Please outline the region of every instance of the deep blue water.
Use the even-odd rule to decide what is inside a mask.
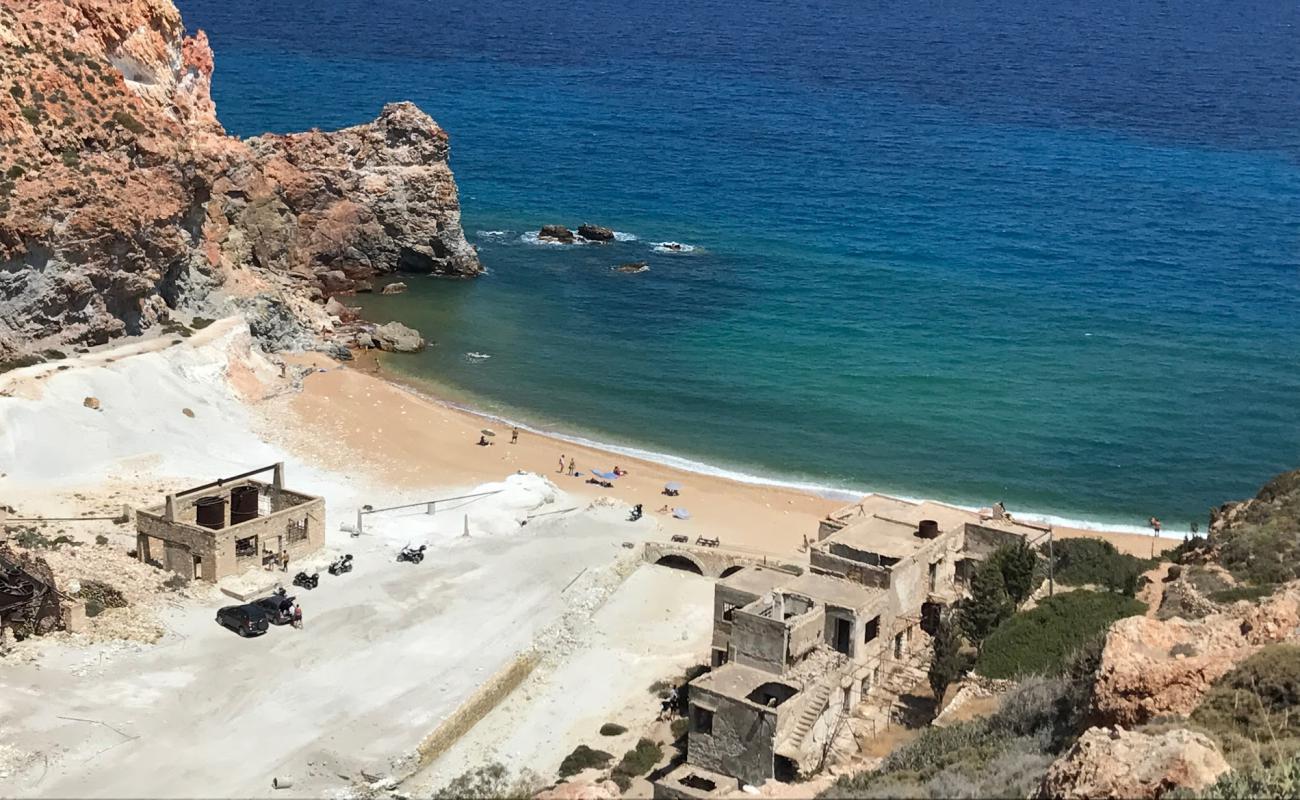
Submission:
[[[360,0],[267,3],[242,0],[180,0],[188,26],[206,28],[218,57],[214,91],[222,121],[237,135],[346,125],[372,119],[386,100],[414,99],[450,131],[467,232],[492,274],[470,284],[413,279],[408,294],[364,300],[371,315],[413,323],[439,342],[427,353],[390,362],[481,405],[549,427],[755,474],[842,488],[871,489],[1135,525],[1158,514],[1169,529],[1203,517],[1209,505],[1250,494],[1273,473],[1300,465],[1300,4],[1273,2],[857,2],[575,2]],[[557,248],[524,243],[519,235],[544,223],[598,222],[639,237],[616,245]],[[657,254],[651,245],[668,239],[697,246],[692,254]],[[647,259],[650,272],[623,276],[611,265]]]

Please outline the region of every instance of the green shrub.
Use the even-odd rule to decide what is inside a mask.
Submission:
[[[25,173],[24,169],[21,165],[15,164],[10,167],[5,173],[6,177],[12,180],[22,177]]]
[[[928,680],[936,702],[940,702],[948,686],[959,679],[970,668],[970,657],[962,650],[963,642],[950,615],[945,615],[939,619],[939,626],[932,639],[933,653],[928,672]]]
[[[194,330],[200,330],[209,326],[214,322],[214,320],[201,317],[193,317],[190,327]]]
[[[1146,605],[1134,599],[1110,593],[1076,590],[1045,598],[1034,608],[1011,618],[997,628],[984,642],[975,666],[976,672],[987,677],[1009,678],[1035,674],[1051,675],[1060,674],[1067,666],[1072,655],[1116,620],[1145,612]]]
[[[670,724],[670,731],[674,741],[680,740],[683,736],[687,735],[689,728],[689,719],[685,717],[681,717],[673,720]]]
[[[1029,546],[1022,543],[1002,547],[992,553],[988,560],[997,564],[1002,576],[1005,589],[1013,604],[1018,607],[1026,601],[1042,581],[1042,575],[1039,569],[1039,558]]]
[[[662,751],[658,744],[643,737],[632,750],[627,751],[617,766],[613,769],[613,775],[623,775],[629,778],[647,774],[662,758]]]
[[[617,736],[627,732],[627,728],[619,724],[610,722],[602,725],[599,730],[600,735],[605,736]]]
[[[72,149],[66,149],[61,152],[60,157],[64,165],[70,167],[77,167],[80,163],[80,157],[78,152]]]
[[[98,603],[102,608],[120,608],[128,606],[128,602],[122,592],[114,587],[101,581],[87,579],[82,581],[80,589],[75,596],[87,601],[88,607],[90,602]]]
[[[113,119],[118,125],[134,134],[139,135],[145,133],[146,127],[141,123],[130,113],[126,111],[118,111],[113,114]]]
[[[1215,684],[1192,714],[1191,719],[1213,734],[1222,744],[1226,759],[1238,767],[1274,764],[1300,749],[1300,646],[1286,644],[1270,645],[1243,661]]]
[[[22,116],[33,126],[39,123],[40,117],[40,112],[38,108],[31,106],[23,106],[21,109]]]
[[[102,534],[97,535],[95,540],[97,545],[103,546],[108,544],[108,538]]]
[[[1228,604],[1243,600],[1255,601],[1273,594],[1277,589],[1277,585],[1249,586],[1242,585],[1210,593],[1207,597],[1214,602]]]
[[[603,769],[611,762],[614,757],[611,753],[593,749],[585,745],[580,745],[564,758],[559,767],[558,774],[562,778],[571,776],[590,768]]]
[[[513,777],[503,765],[495,762],[461,774],[440,790],[433,794],[434,800],[461,800],[467,798],[473,800],[527,800],[543,788],[543,783],[537,775],[526,769]]]
[[[92,618],[96,617],[104,611],[104,605],[96,600],[90,600],[85,603],[85,610],[87,618]]]
[[[1272,767],[1262,769],[1258,768],[1225,773],[1213,784],[1200,790],[1180,789],[1166,796],[1174,800],[1189,800],[1196,797],[1205,800],[1290,800],[1300,796],[1300,757],[1293,756],[1290,760]]]
[[[9,92],[15,101],[20,101],[24,94],[23,88],[16,84],[12,84],[9,89]]]
[[[1091,585],[1103,586],[1113,591],[1120,591],[1130,596],[1136,591],[1138,579],[1141,574],[1155,566],[1155,561],[1121,553],[1108,541],[1092,538],[1071,538],[1055,541],[1051,548],[1055,559],[1053,575],[1057,583],[1076,586]],[[1039,547],[1047,553],[1046,543]]]
[[[990,560],[983,563],[976,569],[971,582],[971,597],[959,605],[956,614],[956,622],[963,635],[974,645],[979,646],[1014,610],[998,564]]]

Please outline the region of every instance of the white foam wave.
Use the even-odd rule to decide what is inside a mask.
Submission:
[[[873,494],[881,494],[916,503],[934,499],[850,485],[832,485],[771,475],[763,475],[633,446],[600,441],[577,435],[537,428],[520,421],[434,396],[424,395],[435,401],[468,411],[497,423],[581,446],[651,462],[686,472],[748,484],[795,490],[826,498],[851,502]],[[1095,519],[1072,518],[1015,507],[1011,509],[1017,519],[1029,522],[1039,522],[1055,526],[1103,532],[1152,535],[1149,527]],[[1160,538],[1167,541],[1182,541],[1183,535],[1166,529]],[[949,502],[945,504],[970,511],[979,511],[977,506]]]
[[[481,361],[492,358],[490,354],[488,354],[471,351],[464,354],[466,360],[473,362]]]
[[[668,241],[657,243],[653,246],[653,250],[657,252],[671,254],[685,254],[694,252],[697,248],[693,245],[677,242]]]
[[[501,238],[509,235],[510,231],[504,230],[480,230],[476,232],[476,236],[483,238]]]
[[[539,235],[537,231],[532,231],[522,234],[519,238],[520,241],[526,244],[539,246],[558,247],[566,247],[573,246],[580,241],[569,242],[561,242],[548,239],[542,239]]]
[[[621,231],[614,231],[614,240],[620,242],[627,242],[638,241],[638,237],[634,234]]]

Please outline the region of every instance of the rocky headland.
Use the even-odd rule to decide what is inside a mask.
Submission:
[[[0,364],[33,359],[50,350],[99,344],[121,335],[139,334],[168,321],[177,311],[210,316],[245,309],[254,330],[272,350],[348,338],[322,306],[330,296],[368,290],[377,275],[399,271],[455,277],[472,277],[483,269],[461,230],[458,193],[448,161],[449,135],[411,103],[388,104],[373,122],[337,131],[262,136],[242,140],[225,133],[210,95],[214,56],[202,31],[189,36],[171,0],[10,0],[0,12]]]

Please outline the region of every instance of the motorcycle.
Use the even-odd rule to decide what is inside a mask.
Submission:
[[[293,580],[293,585],[301,587],[309,590],[317,588],[319,581],[319,573],[314,573],[310,575],[304,572],[299,572]]]
[[[638,502],[633,508],[630,514],[629,519],[630,522],[637,522],[643,517],[643,505]]]
[[[328,572],[332,575],[337,576],[352,571],[353,567],[352,561],[354,557],[350,554],[345,554],[331,563],[328,568]]]
[[[404,547],[399,553],[397,557],[397,562],[409,562],[417,564],[423,561],[426,545],[422,545],[417,548],[413,548],[408,545]]]

